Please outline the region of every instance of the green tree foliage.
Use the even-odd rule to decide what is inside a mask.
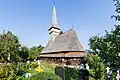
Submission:
[[[38,46],[34,46],[29,49],[29,55],[28,59],[31,60],[37,59],[39,57],[40,53],[43,49],[44,47],[40,45]]]
[[[120,67],[120,62],[119,64],[120,58],[119,54],[120,52],[120,44],[117,43],[120,43],[120,27],[116,27],[114,31],[113,29],[110,33],[106,32],[105,36],[99,37],[101,36],[95,36],[89,39],[90,43],[89,42],[90,47],[92,50],[92,52],[96,54],[102,58],[105,64],[109,64],[111,68],[115,67],[118,68],[116,67]]]
[[[115,18],[115,21],[120,21],[120,1],[118,0],[112,0],[116,3],[113,5],[117,8],[115,9],[116,15],[111,16]]]
[[[21,46],[19,51],[19,55],[21,59],[22,62],[26,62],[29,56],[29,48],[25,46]]]
[[[14,61],[19,60],[19,58],[18,54],[20,46],[21,46],[17,36],[16,37],[13,33],[12,35],[12,32],[9,31],[3,34],[0,34],[0,59],[7,61],[7,60]],[[8,58],[9,58],[9,59],[8,60]]]
[[[105,80],[105,66],[101,58],[95,55],[88,54],[86,58],[88,64],[90,68],[89,70],[90,76],[94,78],[96,80]]]
[[[101,36],[97,35],[99,36],[94,36],[89,39],[89,42],[90,48],[92,51],[92,52],[96,54],[102,58],[105,64],[112,68],[116,68],[120,67],[120,62],[119,64],[120,58],[120,43],[119,45],[120,41],[120,4],[119,0],[114,0],[116,9],[115,8],[116,15],[111,16],[116,18],[114,19],[119,23],[115,25],[115,29],[112,29],[109,33],[107,30],[104,36]]]
[[[20,61],[24,62],[28,60],[28,59],[31,60],[37,59],[38,56],[39,58],[40,53],[44,47],[40,46],[42,45],[38,46],[34,46],[31,48],[29,48],[25,46],[21,46],[20,42],[19,41],[18,37],[13,34],[11,33],[13,32],[7,31],[5,34],[5,30],[3,34],[0,34],[0,60],[5,61],[15,62]]]

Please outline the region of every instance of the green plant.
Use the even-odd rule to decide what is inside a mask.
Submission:
[[[75,68],[70,68],[66,67],[65,70],[65,80],[78,80],[79,75],[77,74],[79,74],[79,70],[73,69]]]
[[[108,67],[112,68],[116,68],[120,67],[120,61],[119,63],[120,59],[120,55],[119,57],[120,49],[120,44],[117,43],[120,43],[120,0],[112,0],[114,1],[115,11],[116,12],[115,15],[114,15],[111,17],[115,18],[116,24],[115,22],[115,27],[109,31],[106,30],[104,35],[103,36],[97,35],[98,36],[93,36],[89,39],[89,43],[90,49],[92,52],[92,53],[96,54],[101,57],[104,62]]]
[[[23,76],[19,76],[15,79],[18,80],[29,80]]]
[[[13,62],[20,61],[19,50],[19,49],[21,45],[17,36],[15,36],[12,32],[8,31],[7,30],[6,34],[4,29],[3,34],[0,34],[0,59],[6,61],[12,61]]]
[[[33,60],[38,58],[40,54],[40,53],[43,49],[44,47],[40,45],[38,46],[33,46],[30,48],[29,49],[29,55],[28,60],[33,61]]]
[[[91,78],[92,76],[95,80],[99,79],[100,80],[104,80],[105,76],[105,66],[101,58],[95,55],[87,54],[86,60],[90,68],[89,70],[90,76]]]
[[[54,74],[55,74],[55,64],[47,62],[41,62],[41,64],[42,68],[46,71],[44,72],[48,72]]]
[[[0,80],[15,80],[16,76],[15,71],[15,66],[11,64],[1,64],[0,67]]]
[[[23,75],[23,74],[28,72],[29,66],[28,64],[24,63],[18,63],[16,67],[18,72],[17,75],[20,76],[18,75]]]
[[[50,73],[45,72],[41,73],[34,74],[29,78],[27,79],[30,80],[49,80],[47,79],[56,80],[61,80],[61,78],[56,75]]]
[[[29,64],[30,68],[37,68],[38,64],[37,62],[32,62]]]
[[[114,72],[110,75],[112,75],[112,79],[110,80],[116,80],[116,76],[117,74],[118,73]]]

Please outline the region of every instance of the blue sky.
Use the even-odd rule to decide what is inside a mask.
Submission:
[[[48,31],[48,29],[51,25],[52,11],[53,3],[54,1],[56,5],[56,9],[60,27],[64,31],[66,31],[72,28],[73,24],[80,41],[82,44],[84,48],[89,48],[88,43],[89,38],[98,34],[99,32],[102,36],[105,32],[103,31],[108,30],[108,31],[112,28],[114,28],[114,22],[111,18],[111,14],[112,16],[114,13],[114,11],[113,0],[0,0],[0,32],[1,34],[4,29],[7,30],[12,31],[14,34],[18,36],[22,45],[31,46],[38,45],[40,44],[45,45],[47,42],[49,38]]]

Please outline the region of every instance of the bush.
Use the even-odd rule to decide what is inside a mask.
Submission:
[[[55,65],[53,63],[45,62],[41,62],[42,68],[46,71],[44,72],[48,72],[52,74],[55,74]]]
[[[38,63],[36,62],[30,62],[28,65],[28,73],[37,73],[36,68],[38,67]]]
[[[18,63],[16,69],[17,67],[17,69],[16,73],[17,71],[16,75],[18,76],[22,76],[23,74],[28,72],[29,65],[25,63]]]
[[[91,77],[97,80],[97,79],[102,80],[106,79],[105,78],[105,66],[101,58],[95,55],[89,54],[88,52],[86,59],[87,62],[90,68],[89,70],[90,76]]]
[[[62,79],[58,76],[50,73],[45,72],[41,73],[34,74],[29,78],[27,79],[30,80],[50,80],[48,79],[53,80],[60,80]]]
[[[79,70],[73,69],[75,68],[70,68],[66,67],[65,70],[65,80],[78,80],[79,75],[77,74],[79,74]]]
[[[1,64],[0,67],[0,80],[15,80],[16,76],[16,75],[15,72],[16,74],[15,67],[15,66],[11,64]]]
[[[28,79],[23,76],[19,76],[15,79],[18,80],[26,80]]]
[[[36,72],[35,69],[36,67],[37,69],[37,65],[38,66],[36,62],[30,62],[32,63],[27,64],[29,63],[19,63],[17,64],[18,70],[17,76],[21,76],[25,73],[32,73]]]
[[[37,68],[38,67],[38,63],[36,62],[32,62],[29,64],[30,68]]]

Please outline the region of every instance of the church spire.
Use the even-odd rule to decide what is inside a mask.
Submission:
[[[53,12],[52,19],[52,24],[55,25],[53,24],[58,24],[57,20],[56,9],[54,4],[53,8]]]
[[[52,22],[51,29],[52,27],[60,29],[60,27],[59,27],[57,18],[56,9],[55,5],[53,5],[53,9],[52,16]]]
[[[57,18],[55,5],[53,5],[53,9],[52,18],[52,24],[48,31],[49,31],[50,38],[50,42],[53,42],[57,35],[58,36],[59,35],[61,31],[60,28],[58,24]]]

